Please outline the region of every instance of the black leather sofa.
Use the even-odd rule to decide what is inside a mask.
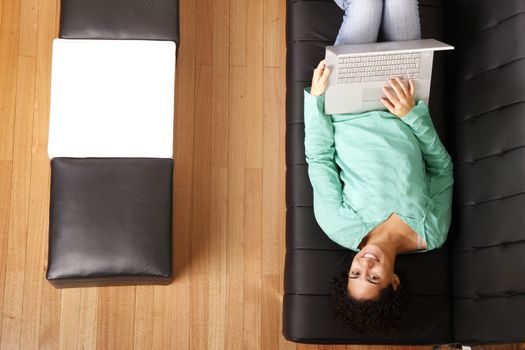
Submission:
[[[455,175],[452,224],[447,241],[442,248],[423,254],[408,254],[398,257],[397,264],[406,270],[412,287],[413,299],[403,326],[393,334],[377,337],[362,336],[345,328],[330,312],[331,279],[350,263],[354,253],[339,246],[328,239],[316,223],[312,208],[312,190],[308,178],[304,152],[303,89],[310,84],[313,67],[324,57],[324,46],[334,43],[343,13],[332,0],[287,0],[287,78],[286,115],[287,212],[286,251],[283,310],[283,334],[288,340],[304,343],[389,344],[441,344],[450,343],[477,344],[521,342],[525,339],[525,188],[525,2],[521,0],[419,0],[423,38],[434,38],[456,46],[453,52],[436,53],[429,107],[434,123],[443,143],[453,158]]]

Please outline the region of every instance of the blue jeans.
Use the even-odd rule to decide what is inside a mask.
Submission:
[[[383,41],[392,41],[413,40],[421,38],[421,33],[418,4],[418,0],[334,0],[337,4],[345,13],[341,27],[334,45],[366,43],[376,42],[380,28],[382,28],[382,37]]]

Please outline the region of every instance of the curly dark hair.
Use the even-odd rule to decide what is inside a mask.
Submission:
[[[372,300],[358,300],[349,295],[347,288],[349,267],[334,278],[332,282],[334,286],[331,303],[332,312],[348,327],[362,334],[373,335],[382,335],[391,332],[399,327],[408,307],[410,287],[406,281],[406,271],[395,271],[401,281],[395,291],[391,283],[380,291],[378,297]]]

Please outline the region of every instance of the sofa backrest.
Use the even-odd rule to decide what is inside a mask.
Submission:
[[[452,138],[455,175],[454,208],[450,241],[452,245],[453,319],[455,340],[464,343],[497,343],[525,341],[525,0],[450,0],[445,3],[446,40],[456,48],[447,60],[446,101],[450,102],[447,115]]]

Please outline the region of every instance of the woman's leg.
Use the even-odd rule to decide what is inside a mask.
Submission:
[[[334,45],[352,44],[376,42],[381,22],[383,7],[383,0],[334,0],[345,12],[339,32]]]
[[[418,0],[385,0],[384,3],[382,29],[382,39],[385,41],[397,41],[421,39],[421,33],[419,13]]]

